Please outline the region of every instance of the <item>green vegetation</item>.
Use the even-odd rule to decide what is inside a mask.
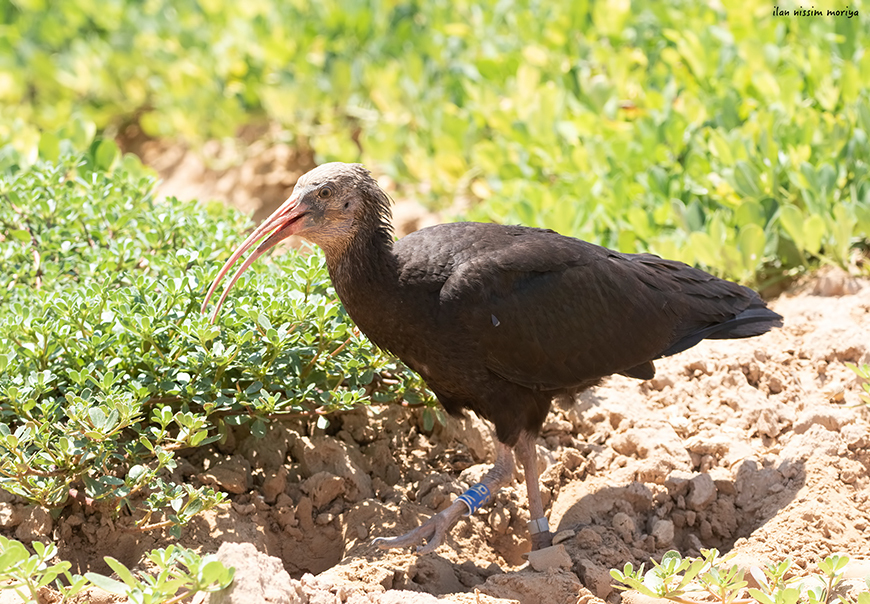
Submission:
[[[66,601],[87,587],[87,579],[70,573],[71,563],[67,561],[62,561],[52,564],[48,564],[57,554],[57,546],[51,542],[47,545],[36,541],[31,545],[35,553],[31,554],[22,543],[0,536],[0,589],[14,590],[23,602],[40,602],[39,591],[49,585],[57,590],[61,602]]]
[[[214,555],[200,556],[189,549],[171,545],[165,549],[156,549],[146,554],[146,558],[153,566],[153,575],[140,573],[136,576],[120,562],[108,556],[103,559],[121,580],[120,581],[95,573],[86,573],[86,579],[108,592],[127,597],[129,604],[176,604],[188,599],[200,592],[208,593],[222,590],[231,584],[236,569],[226,567]]]
[[[56,544],[32,543],[35,554],[31,554],[22,543],[0,536],[0,589],[14,590],[24,603],[38,603],[46,600],[40,596],[43,589],[51,589],[56,596],[50,601],[60,603],[67,602],[92,584],[112,593],[126,596],[131,604],[174,604],[199,592],[217,591],[229,585],[235,571],[227,568],[213,556],[201,557],[191,550],[174,546],[150,551],[145,557],[152,563],[154,575],[135,576],[121,563],[110,557],[105,558],[108,565],[123,581],[118,581],[96,573],[87,573],[84,577],[70,574],[71,563],[67,561],[51,563],[57,554]]]
[[[859,366],[853,363],[846,362],[846,366],[855,373],[859,381],[864,392],[859,395],[861,403],[862,403],[870,408],[870,364],[866,364]]]
[[[842,604],[870,604],[870,591],[861,591],[855,599],[835,595],[835,590],[842,581],[850,558],[844,555],[831,555],[818,563],[818,573],[799,577],[790,576],[791,560],[787,559],[764,568],[751,567],[750,572],[757,587],[747,588],[748,583],[744,578],[744,571],[728,563],[731,556],[720,557],[717,549],[702,550],[700,558],[684,558],[676,551],[667,552],[660,563],[652,562],[653,567],[644,573],[643,565],[635,571],[632,564],[627,563],[622,571],[611,569],[610,574],[621,586],[616,587],[622,590],[633,589],[647,596],[666,599],[683,604],[697,604],[710,601],[725,604],[823,604],[836,601]],[[864,582],[870,590],[870,577]]]
[[[221,438],[228,426],[247,424],[255,435],[264,433],[266,421],[279,417],[310,417],[325,426],[324,414],[367,400],[425,402],[418,377],[383,355],[355,330],[330,286],[322,256],[288,253],[274,264],[262,263],[235,290],[217,325],[211,325],[199,309],[205,288],[244,232],[244,221],[219,205],[206,209],[173,199],[158,203],[152,197],[153,181],[122,168],[112,172],[94,171],[95,155],[0,176],[0,258],[7,269],[0,273],[0,486],[52,510],[65,506],[72,492],[136,511],[136,525],[143,528],[172,527],[175,531],[193,515],[222,501],[225,496],[208,488],[168,483],[165,471],[175,467],[174,452],[180,448],[201,446]]]
[[[321,160],[365,161],[406,185],[424,185],[433,203],[445,205],[458,195],[475,203],[462,213],[471,218],[547,226],[625,251],[652,251],[743,280],[773,278],[825,262],[849,266],[870,232],[870,89],[870,12],[862,2],[850,2],[850,16],[776,17],[768,1],[705,3],[647,0],[608,2],[547,2],[540,0],[437,0],[433,2],[378,0],[275,1],[167,0],[62,3],[46,11],[45,0],[4,0],[0,6],[6,25],[0,47],[4,85],[0,87],[0,140],[16,148],[4,161],[32,161],[38,153],[56,160],[65,139],[84,141],[96,130],[112,136],[134,123],[148,135],[191,140],[231,136],[244,124],[269,121],[283,125],[290,140],[312,146]],[[778,9],[795,11],[799,4],[786,1]]]

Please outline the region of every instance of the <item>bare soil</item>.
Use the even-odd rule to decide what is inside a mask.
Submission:
[[[460,522],[436,553],[420,557],[406,550],[380,551],[371,545],[374,537],[399,535],[443,508],[480,477],[494,457],[488,425],[473,416],[425,430],[421,411],[397,406],[374,406],[333,416],[326,432],[306,423],[274,424],[262,441],[238,431],[222,446],[194,451],[180,462],[176,478],[219,485],[232,496],[218,511],[200,515],[185,529],[181,544],[209,554],[225,543],[250,543],[260,552],[276,558],[289,575],[289,595],[259,600],[311,603],[466,602],[576,603],[621,600],[607,571],[630,562],[637,565],[672,549],[695,556],[703,547],[738,553],[746,565],[790,557],[800,573],[830,553],[843,552],[854,558],[870,558],[870,429],[870,410],[859,401],[860,382],[845,363],[870,363],[870,280],[852,278],[837,270],[826,270],[770,302],[785,319],[784,328],[749,340],[704,342],[680,355],[657,361],[657,377],[646,382],[615,376],[570,402],[553,406],[539,441],[544,501],[553,527],[565,533],[564,553],[535,571],[523,557],[529,549],[527,501],[521,475],[486,508]],[[131,567],[140,566],[143,553],[171,542],[167,535],[128,533],[99,510],[81,509],[54,522],[51,531],[74,572],[109,572],[101,557],[110,554]],[[94,590],[91,601],[114,601]],[[245,567],[245,578],[258,571]],[[19,516],[28,511],[15,503]]]

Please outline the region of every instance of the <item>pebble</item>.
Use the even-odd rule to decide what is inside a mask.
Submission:
[[[312,477],[321,472],[326,472],[344,479],[345,487],[344,497],[349,501],[356,502],[373,497],[372,481],[370,475],[363,470],[364,460],[358,448],[336,440],[330,437],[320,436],[316,437],[298,437],[291,448],[294,459],[300,460],[304,474]]]
[[[246,459],[251,467],[263,469],[267,475],[283,465],[286,460],[290,439],[287,428],[278,422],[268,424],[265,435],[260,438],[251,435],[244,439],[238,446],[238,453]]]
[[[756,430],[761,435],[773,438],[777,437],[781,432],[778,422],[779,416],[774,409],[768,407],[761,410],[756,425]]]
[[[844,425],[852,421],[853,418],[849,411],[844,409],[809,409],[801,414],[794,423],[793,429],[796,434],[802,434],[806,432],[814,425],[821,425],[826,429],[832,431],[838,431]]]
[[[280,493],[276,499],[275,504],[276,508],[287,508],[293,506],[293,500],[290,496],[285,493]]]
[[[246,516],[254,514],[256,511],[256,505],[252,503],[243,504],[235,502],[230,503],[234,509],[239,515]]]
[[[584,549],[592,549],[601,545],[602,541],[602,537],[593,529],[587,527],[582,529],[581,529],[576,538],[578,545]]]
[[[598,564],[586,558],[580,558],[577,563],[579,575],[584,585],[600,599],[605,600],[610,596],[613,591],[613,580],[609,574],[609,570]]]
[[[345,490],[345,479],[325,471],[322,471],[315,474],[303,482],[301,487],[303,491],[311,497],[314,508],[320,508],[329,503],[339,496],[343,494]]]

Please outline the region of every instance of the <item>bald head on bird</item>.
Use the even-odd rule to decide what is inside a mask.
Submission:
[[[334,261],[343,255],[361,231],[376,232],[388,242],[393,239],[389,198],[363,165],[332,162],[323,164],[303,175],[296,184],[291,195],[276,211],[260,224],[235,251],[216,277],[202,306],[203,311],[218,286],[234,263],[259,241],[266,237],[234,274],[214,309],[211,319],[213,323],[227,295],[242,273],[267,251],[294,234],[321,247],[328,261]]]
[[[285,205],[291,204],[298,219],[293,225],[293,233],[321,247],[328,256],[340,254],[353,239],[361,228],[389,226],[389,200],[365,167],[360,164],[349,164],[333,162],[321,165],[301,177],[295,186],[291,196]]]

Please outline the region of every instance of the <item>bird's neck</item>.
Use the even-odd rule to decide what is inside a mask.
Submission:
[[[395,291],[398,286],[398,267],[397,260],[393,252],[393,235],[387,228],[370,227],[356,234],[340,253],[334,253],[325,249],[328,270],[334,286],[346,309],[353,319],[365,330],[363,325],[368,317],[378,317],[392,312],[391,305],[395,303]]]

